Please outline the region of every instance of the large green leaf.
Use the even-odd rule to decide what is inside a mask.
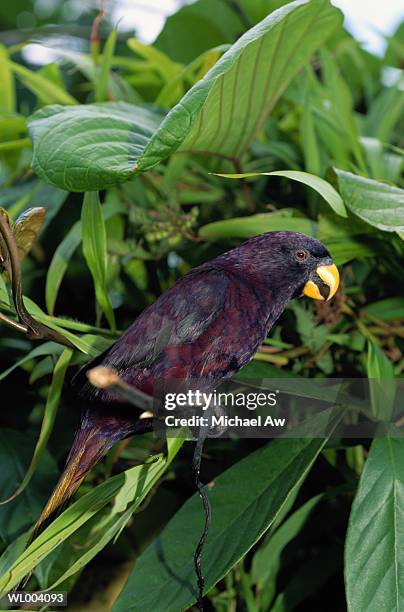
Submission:
[[[299,485],[325,443],[324,439],[299,438],[275,440],[242,460],[215,479],[215,486],[207,490],[212,506],[212,523],[203,554],[202,564],[207,591],[237,563],[274,521],[284,504]],[[195,600],[196,596],[193,556],[203,526],[203,515],[199,497],[196,493],[170,521],[159,538],[140,556],[126,586],[113,608],[114,612],[133,610],[154,611],[187,609]]]
[[[345,562],[346,587],[349,612],[378,612],[382,610],[398,612],[404,609],[404,498],[404,439],[379,438],[373,442],[361,479],[351,513],[346,544]]]
[[[72,191],[97,190],[129,179],[134,173],[148,170],[179,148],[183,151],[206,152],[236,158],[249,148],[259,129],[292,78],[341,21],[341,13],[326,0],[297,0],[274,12],[242,36],[201,80],[195,84],[159,125],[162,116],[160,112],[126,104],[96,104],[71,108],[52,106],[36,113],[30,120],[30,132],[34,142],[33,166],[36,172],[48,181]]]
[[[140,171],[148,169],[178,148],[183,151],[206,152],[237,158],[249,147],[262,124],[293,77],[341,21],[341,13],[326,0],[296,0],[272,13],[254,27],[249,30],[229,49],[209,72],[193,87],[167,116],[139,159],[137,167]]]
[[[163,116],[161,111],[120,102],[73,106],[51,105],[34,114],[29,123],[30,134],[34,142],[33,166],[36,173],[47,181],[69,191],[81,191],[103,189],[115,184],[129,179],[134,173],[135,163],[158,126]]]
[[[394,186],[337,169],[334,169],[337,175],[340,193],[347,207],[359,217],[371,225],[386,231],[404,231],[404,190]]]

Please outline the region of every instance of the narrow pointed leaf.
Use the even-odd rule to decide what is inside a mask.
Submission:
[[[84,197],[81,221],[82,231],[83,253],[93,278],[97,302],[104,313],[110,325],[111,329],[115,330],[116,327],[114,314],[106,286],[106,268],[107,264],[106,233],[104,221],[100,202],[99,201],[98,192],[87,192]]]
[[[291,170],[287,170],[283,171],[278,171],[254,173],[228,174],[218,174],[218,175],[226,178],[237,179],[261,176],[278,176],[287,178],[304,184],[310,187],[319,193],[335,212],[340,216],[347,217],[347,213],[342,198],[332,185],[320,177],[314,175],[306,172]]]
[[[39,438],[36,444],[33,456],[25,475],[21,483],[13,494],[5,500],[1,500],[0,504],[7,503],[19,496],[24,490],[30,482],[36,470],[46,448],[53,426],[56,415],[66,371],[72,356],[72,351],[69,349],[65,349],[59,358],[55,366],[52,381],[49,390]]]

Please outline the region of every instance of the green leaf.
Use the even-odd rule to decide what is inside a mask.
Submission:
[[[335,240],[324,238],[323,242],[329,251],[336,265],[342,265],[354,259],[368,258],[377,256],[377,252],[373,250],[370,246],[362,242],[352,239],[339,239]]]
[[[249,238],[268,231],[285,230],[301,232],[309,235],[316,236],[318,231],[318,224],[304,217],[292,216],[294,209],[284,209],[271,213],[265,213],[253,215],[246,217],[238,217],[231,219],[220,221],[210,223],[200,228],[199,232],[200,236],[206,239],[236,238]]]
[[[331,100],[334,117],[339,129],[343,131],[344,139],[348,142],[355,159],[356,163],[362,171],[366,170],[362,148],[359,139],[359,133],[358,128],[353,111],[353,102],[350,90],[347,84],[340,74],[337,63],[329,51],[325,48],[320,51],[323,78]]]
[[[114,54],[117,35],[117,32],[114,28],[109,35],[105,44],[98,73],[97,74],[95,86],[95,98],[96,102],[102,102],[108,99],[108,87],[111,65]]]
[[[153,46],[145,44],[134,38],[130,38],[127,42],[130,49],[149,62],[150,68],[156,70],[165,81],[169,82],[177,76],[182,67],[181,65],[174,62],[164,53]]]
[[[7,50],[4,45],[0,44],[0,80],[2,91],[0,98],[0,111],[3,111],[13,113],[16,108],[14,75],[10,69]]]
[[[48,395],[43,418],[40,433],[31,462],[21,483],[13,494],[5,500],[1,500],[1,503],[8,503],[20,495],[25,489],[30,482],[36,470],[45,450],[50,435],[52,431],[58,407],[66,371],[72,357],[72,350],[66,348],[59,358],[55,366],[51,384],[49,388]]]
[[[53,104],[55,103],[69,105],[74,105],[78,104],[77,100],[61,87],[46,78],[40,74],[12,61],[9,61],[9,65],[11,69],[20,79],[25,86],[47,104]]]
[[[271,612],[287,612],[298,609],[300,604],[308,597],[313,594],[317,594],[321,588],[334,573],[342,567],[341,551],[339,545],[329,546],[326,550],[315,551],[313,555],[309,560],[305,560],[299,570],[294,572],[284,591],[278,595],[271,609]]]
[[[403,533],[404,515],[404,439],[380,438],[373,441],[361,478],[358,490],[351,511],[345,551],[345,574],[348,608],[350,612],[377,612],[384,610],[399,612],[404,606],[404,537]]]
[[[387,421],[391,419],[396,391],[396,387],[394,369],[392,364],[383,351],[375,342],[369,339],[368,344],[367,362],[366,365],[369,382],[371,402],[372,414],[377,418],[381,420]]]
[[[162,30],[155,42],[155,47],[161,50],[176,61],[188,63],[208,49],[223,43],[232,43],[245,27],[238,15],[225,0],[199,0],[188,5],[182,6],[180,10],[168,17]],[[267,8],[265,15],[269,12]]]
[[[301,439],[275,440],[242,460],[215,479],[215,486],[206,490],[211,502],[213,519],[208,538],[203,552],[202,567],[206,582],[206,592],[219,581],[246,553],[268,528],[275,519],[285,503],[306,475],[324,444],[324,439]],[[188,500],[171,520],[157,540],[138,558],[136,566],[120,596],[113,607],[114,612],[136,609],[147,612],[161,608],[162,601],[165,609],[187,609],[195,600],[195,579],[193,558],[204,520],[199,495],[195,494]]]
[[[247,150],[269,113],[292,78],[341,21],[341,13],[326,0],[297,0],[274,12],[245,34],[228,50],[208,73],[192,87],[161,123],[161,113],[125,104],[98,104],[71,108],[51,107],[34,114],[29,125],[34,144],[33,166],[35,171],[48,181],[73,191],[97,190],[130,179],[133,173],[148,170],[178,149],[237,157]]]
[[[272,13],[254,27],[249,30],[228,50],[208,73],[190,89],[180,102],[167,116],[139,159],[137,165],[139,171],[147,170],[178,148],[182,151],[208,152],[237,158],[248,150],[258,131],[293,77],[310,58],[315,51],[341,22],[341,13],[326,0],[296,0]]]
[[[388,379],[394,377],[394,370],[390,361],[378,345],[371,341],[369,341],[368,348],[367,373],[369,378],[380,379]]]
[[[180,448],[183,441],[178,439],[169,442],[169,453],[167,458],[161,457],[149,464],[136,466],[103,482],[75,502],[48,526],[11,566],[6,574],[0,577],[0,591],[9,591],[29,572],[43,559],[103,508],[120,492],[128,502],[133,502],[132,511],[139,505],[164,472]],[[126,511],[127,507],[123,505],[122,512]],[[0,451],[4,447],[0,444]],[[68,576],[72,572],[67,571]]]
[[[53,314],[60,286],[71,258],[81,242],[82,236],[82,228],[81,221],[77,221],[70,229],[64,238],[59,244],[55,251],[47,272],[45,294],[47,310],[49,314]],[[104,204],[102,208],[103,216],[105,221],[114,215],[123,210],[122,203],[118,200],[114,200],[113,202]]]
[[[21,359],[17,361],[11,366],[0,374],[0,381],[4,380],[9,374],[22,365],[27,362],[38,357],[46,355],[58,355],[62,352],[62,348],[55,343],[50,341],[49,342],[45,342],[39,346],[36,347]]]
[[[364,312],[378,319],[384,321],[389,321],[397,319],[404,319],[404,297],[395,297],[391,298],[387,298],[367,305],[364,308]]]
[[[30,484],[21,494],[18,498],[9,503],[0,506],[0,537],[6,542],[11,542],[24,531],[32,526],[39,515],[55,483],[57,475],[57,467],[49,453],[46,450]],[[27,470],[32,454],[33,441],[31,437],[23,433],[3,428],[0,432],[0,460],[1,464],[0,477],[0,491],[3,498],[10,496],[16,489],[20,480]]]
[[[115,317],[106,287],[106,268],[107,264],[106,233],[104,220],[101,206],[97,192],[86,192],[83,202],[81,219],[82,231],[83,253],[92,275],[95,289],[96,299],[101,309],[104,313],[112,330],[116,329]]]
[[[359,217],[371,225],[380,229],[391,232],[396,231],[404,231],[404,190],[397,187],[383,183],[334,168],[338,179],[339,189],[346,206]]]
[[[50,314],[54,313],[55,305],[60,286],[68,266],[69,261],[80,244],[82,237],[82,231],[81,222],[77,221],[71,228],[63,240],[59,244],[54,253],[47,273],[45,295],[47,309]]]
[[[282,552],[289,542],[299,534],[309,516],[317,504],[321,499],[323,495],[317,495],[305,503],[288,518],[277,530],[258,550],[254,556],[251,571],[253,581],[264,587],[265,582],[270,578],[271,574],[276,572],[280,563]]]
[[[321,164],[319,147],[316,133],[314,125],[314,120],[311,97],[311,93],[309,87],[309,78],[308,81],[305,94],[302,116],[300,127],[300,134],[303,151],[306,170],[312,174],[317,175],[321,173]]]
[[[342,199],[338,192],[334,189],[330,183],[319,177],[309,173],[300,171],[288,170],[286,171],[278,171],[253,173],[231,174],[216,174],[219,176],[227,178],[236,179],[260,176],[276,176],[285,177],[304,184],[310,187],[319,193],[339,216],[343,217],[347,217],[347,213]]]
[[[364,135],[376,137],[383,142],[390,142],[396,124],[402,116],[404,107],[404,100],[401,86],[396,87],[383,88],[378,95],[372,101],[369,111],[364,120]]]
[[[93,342],[90,342],[89,339],[84,336],[80,337],[67,330],[71,329],[82,332],[93,331],[101,332],[104,334],[108,333],[107,330],[101,330],[88,325],[65,319],[58,317],[54,317],[47,315],[40,309],[38,305],[28,298],[24,296],[24,303],[28,311],[34,318],[62,334],[65,337],[81,352],[94,357],[100,352],[93,348]]]
[[[36,173],[50,183],[70,191],[82,191],[103,189],[131,178],[135,170],[135,164],[163,117],[162,111],[120,102],[121,103],[103,103],[73,107],[66,107],[55,105],[44,108],[34,114],[29,122],[29,131],[34,143],[33,167]]]

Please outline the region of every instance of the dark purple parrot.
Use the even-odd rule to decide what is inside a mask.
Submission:
[[[189,272],[145,310],[115,343],[80,372],[77,379],[81,386],[80,393],[88,399],[88,407],[75,438],[64,471],[56,488],[35,527],[34,534],[38,534],[57,510],[75,491],[89,470],[118,441],[142,430],[137,415],[123,416],[116,406],[115,399],[108,391],[96,389],[87,381],[85,373],[97,365],[104,365],[114,369],[123,380],[151,396],[159,395],[161,387],[165,390],[175,387],[175,391],[203,385],[204,390],[215,388],[249,362],[290,300],[303,294],[318,300],[328,300],[336,293],[339,282],[339,273],[328,252],[321,242],[303,234],[279,230],[258,236]]]

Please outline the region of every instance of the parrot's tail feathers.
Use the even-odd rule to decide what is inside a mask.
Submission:
[[[94,414],[89,411],[83,417],[79,428],[76,434],[62,474],[56,486],[38,520],[31,535],[30,542],[40,535],[49,524],[65,507],[69,499],[78,488],[92,467],[99,462],[111,447],[117,442],[136,432],[136,422],[117,416],[108,417]]]

